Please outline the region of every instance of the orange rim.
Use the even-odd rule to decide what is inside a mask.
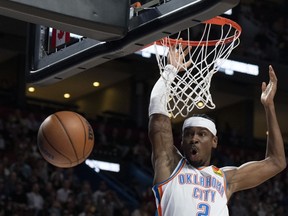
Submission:
[[[234,35],[228,37],[224,39],[215,40],[203,41],[189,41],[181,39],[181,44],[187,46],[213,46],[220,42],[225,44],[228,43],[232,42],[238,38],[239,38],[240,34],[241,34],[242,30],[241,26],[237,23],[227,18],[217,16],[209,20],[202,22],[205,24],[220,25],[218,26],[230,25],[236,30]],[[176,45],[180,43],[180,39],[174,39],[167,37],[156,41],[154,42],[158,45],[171,46]]]
[[[131,5],[131,6],[135,8],[140,8],[142,6],[140,2],[136,2]]]

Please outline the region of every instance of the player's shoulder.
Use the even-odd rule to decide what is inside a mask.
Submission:
[[[234,174],[235,176],[235,171],[237,171],[238,167],[234,166],[224,166],[226,167],[221,167],[220,169],[224,174],[226,178],[226,179],[228,178],[229,180],[231,176],[232,177]]]
[[[212,170],[214,173],[215,174],[221,177],[225,176],[224,175],[222,168],[220,168],[216,167],[218,166],[212,165],[210,166]]]
[[[219,168],[224,172],[235,170],[239,167],[233,166],[227,166]]]
[[[221,177],[224,177],[224,174],[226,177],[227,173],[235,171],[238,168],[234,166],[230,166],[220,167],[220,168],[214,165],[210,165],[212,166],[209,166],[205,168],[207,171],[210,170],[209,172],[217,175]]]
[[[211,175],[217,176],[223,178],[225,174],[225,172],[223,171],[225,170],[227,170],[229,169],[225,167],[225,169],[223,170],[223,168],[218,168],[218,167],[214,165],[209,165],[211,166],[207,166],[199,168],[198,170],[201,170],[205,172],[210,174]]]

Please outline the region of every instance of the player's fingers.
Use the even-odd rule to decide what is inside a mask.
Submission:
[[[269,67],[269,77],[272,82],[277,82],[277,77],[273,68],[270,64]]]
[[[189,52],[191,49],[191,47],[187,45],[186,44],[184,51],[184,55],[186,56]]]
[[[265,91],[267,86],[266,83],[267,82],[262,82],[262,86],[261,87],[263,93]]]

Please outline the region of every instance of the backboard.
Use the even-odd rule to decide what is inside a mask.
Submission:
[[[27,82],[37,85],[46,85],[57,82],[113,59],[119,58],[133,53],[142,49],[157,40],[187,28],[193,27],[204,21],[219,15],[236,6],[240,0],[157,0],[151,0],[141,7],[134,10],[130,6],[127,0],[94,1],[88,0],[75,0],[76,7],[71,6],[68,1],[49,1],[43,6],[43,1],[29,0],[12,0],[10,1],[1,1],[0,6],[0,13],[9,16],[16,13],[18,18],[31,23],[30,28],[29,43],[27,64]],[[65,41],[61,46],[56,47],[52,45],[53,29]],[[70,33],[69,37],[65,36],[66,32]],[[95,16],[88,16],[92,13]]]

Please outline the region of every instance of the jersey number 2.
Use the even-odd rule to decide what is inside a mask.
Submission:
[[[209,214],[210,206],[208,204],[204,203],[199,203],[197,207],[198,207],[199,211],[197,212],[197,216],[209,216]]]

